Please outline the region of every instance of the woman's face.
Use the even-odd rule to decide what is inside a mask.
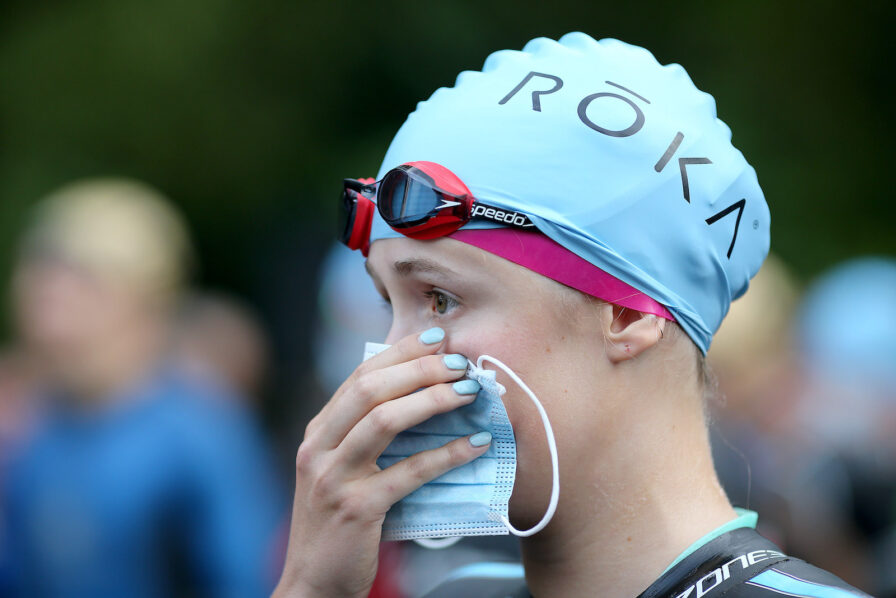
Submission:
[[[607,412],[599,407],[607,385],[603,339],[592,303],[555,282],[478,248],[450,239],[421,242],[404,238],[379,240],[371,246],[367,267],[379,291],[392,306],[393,320],[387,343],[438,325],[447,331],[446,352],[463,354],[474,362],[482,354],[492,355],[513,369],[541,400],[552,423],[560,456],[562,485],[565,463],[572,467],[582,458],[593,458],[597,442],[581,443],[582,433],[593,438]],[[513,524],[518,527],[535,525],[545,512],[551,489],[551,465],[542,423],[534,406],[522,391],[498,370],[499,381],[508,389],[504,401],[517,439],[518,453],[517,478],[509,509]]]

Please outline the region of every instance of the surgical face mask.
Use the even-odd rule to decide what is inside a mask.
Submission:
[[[399,434],[377,460],[378,467],[384,468],[419,452],[440,447],[453,440],[483,431],[491,432],[492,441],[486,453],[471,462],[455,468],[421,487],[393,505],[387,513],[383,527],[383,541],[416,540],[424,546],[434,548],[446,546],[465,536],[513,534],[519,536],[530,536],[545,528],[555,512],[559,495],[559,477],[556,444],[548,417],[537,397],[512,370],[495,358],[483,354],[475,364],[469,361],[466,376],[477,381],[481,388],[475,400],[450,412],[436,415],[426,421]],[[496,379],[496,371],[482,368],[485,362],[491,363],[504,371],[533,400],[544,426],[551,458],[552,472],[552,490],[548,509],[539,523],[529,530],[517,530],[508,519],[508,505],[516,476],[516,446],[514,433],[501,398],[506,390]],[[368,342],[365,347],[365,360],[390,346]]]

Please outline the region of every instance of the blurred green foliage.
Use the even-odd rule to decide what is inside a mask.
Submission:
[[[486,1],[446,2],[291,2],[272,0],[122,0],[40,1],[8,0],[0,5],[0,280],[7,281],[16,238],[31,203],[64,182],[83,176],[122,174],[149,181],[171,196],[186,214],[197,239],[204,283],[243,292],[253,277],[255,245],[263,241],[272,225],[294,222],[296,233],[330,226],[341,177],[374,174],[391,136],[417,102],[453,80],[459,70],[478,69],[489,52],[504,48],[521,48],[529,38],[582,30],[596,37],[615,37],[650,48],[661,62],[683,63],[698,86],[716,96],[719,114],[734,130],[734,141],[758,171],[773,217],[772,247],[805,279],[841,259],[860,253],[896,253],[892,191],[893,134],[894,3],[774,2],[759,1],[644,3]]]

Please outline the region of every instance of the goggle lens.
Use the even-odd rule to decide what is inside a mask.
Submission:
[[[403,166],[392,170],[383,178],[377,191],[378,209],[385,220],[395,227],[410,227],[423,223],[431,217],[436,209],[442,202],[442,194],[437,189],[434,180],[417,168]]]

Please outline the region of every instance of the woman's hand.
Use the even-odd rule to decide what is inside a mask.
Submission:
[[[444,331],[436,327],[420,335],[409,336],[359,366],[308,426],[296,458],[296,488],[289,544],[284,571],[274,597],[281,598],[367,597],[377,571],[377,556],[383,521],[390,506],[423,484],[483,454],[489,446],[475,447],[464,437],[442,447],[414,455],[381,471],[375,461],[397,434],[433,416],[472,402],[477,394],[459,394],[451,383],[465,374],[466,359],[456,355],[435,355],[444,343]],[[469,383],[460,390],[470,392]]]

